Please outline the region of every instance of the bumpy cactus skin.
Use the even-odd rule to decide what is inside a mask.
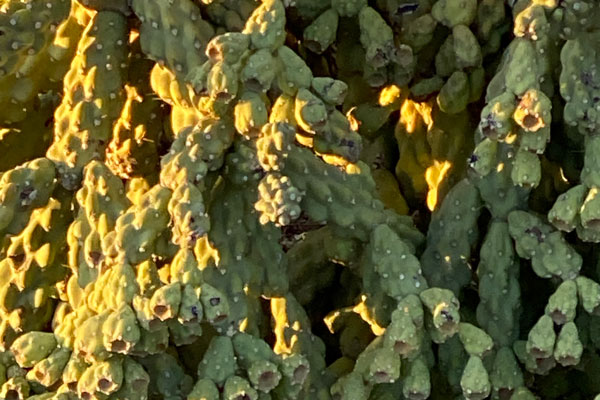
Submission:
[[[600,3],[590,0],[369,0],[0,0],[0,399],[15,400],[285,400],[566,399],[599,397],[600,273],[596,243],[600,242],[600,77]]]
[[[55,129],[54,140],[47,153],[48,158],[56,163],[61,183],[67,190],[74,190],[78,186],[81,179],[83,167],[91,160],[100,158],[112,135],[112,128],[123,104],[123,95],[122,83],[126,66],[127,48],[127,30],[125,17],[112,11],[102,11],[95,15],[86,28],[78,45],[78,54],[73,60],[69,71],[65,77],[64,97],[55,114]]]
[[[3,89],[0,98],[1,111],[0,120],[4,124],[11,124],[25,120],[29,112],[31,114],[38,92],[58,89],[57,80],[61,80],[67,69],[74,52],[77,38],[81,33],[82,24],[86,24],[87,13],[75,2],[60,0],[61,1],[39,2],[11,1],[3,3],[3,11],[0,16],[0,24],[3,28],[2,52],[3,56],[0,62],[0,84]]]

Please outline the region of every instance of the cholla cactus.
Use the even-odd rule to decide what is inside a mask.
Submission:
[[[600,241],[597,110],[598,18],[600,6],[592,1],[505,1],[230,0],[4,0],[0,5],[0,259],[0,399],[227,399],[232,400],[489,398],[497,399],[566,398],[573,393],[592,398],[599,393],[594,383],[600,300],[596,249],[585,243]],[[564,384],[546,386],[547,378]]]

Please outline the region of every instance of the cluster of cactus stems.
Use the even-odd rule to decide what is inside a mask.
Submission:
[[[593,0],[37,0],[0,0],[0,400],[249,400],[600,399],[600,163],[600,3]]]

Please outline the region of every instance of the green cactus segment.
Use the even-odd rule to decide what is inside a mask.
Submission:
[[[200,101],[199,94],[204,94],[207,89],[207,77],[212,65],[208,60],[205,63],[195,67],[188,75],[185,81],[177,76],[166,67],[156,63],[153,67],[150,74],[150,85],[155,95],[159,97],[162,101],[175,107],[172,110],[172,120],[176,119],[176,115],[183,114],[189,118],[186,114],[193,113],[194,117],[198,118],[197,112],[194,108]],[[173,120],[172,125],[173,133],[176,135],[179,131],[178,127],[188,125],[175,124]]]
[[[584,200],[586,193],[586,187],[583,185],[575,185],[567,191],[559,196],[549,212],[548,217],[549,222],[561,231],[570,232],[576,228],[579,224],[579,212]]]
[[[242,333],[238,333],[233,339],[234,350],[238,357],[238,361],[247,371],[249,380],[254,388],[259,391],[267,393],[277,387],[282,377],[277,365],[277,358],[275,354],[268,344],[248,334]]]
[[[416,52],[420,52],[424,48],[431,43],[434,36],[435,29],[438,23],[431,13],[431,9],[429,5],[425,7],[417,7],[414,13],[406,12],[397,15],[398,10],[402,11],[405,3],[398,1],[388,3],[388,10],[392,17],[396,26],[400,24],[404,26],[401,33],[400,38],[402,42],[412,47]],[[407,3],[409,8],[416,3]]]
[[[184,324],[188,323],[191,324],[200,322],[203,317],[203,307],[201,301],[201,289],[197,289],[191,285],[193,280],[190,276],[189,283],[182,287],[180,307],[177,314],[179,322]],[[198,271],[191,268],[190,275]],[[183,276],[180,282],[185,282],[185,278]]]
[[[239,88],[238,71],[228,64],[222,61],[221,61],[214,64],[208,73],[206,88],[212,101],[218,101],[224,104],[228,104],[237,96]]]
[[[460,382],[463,394],[467,400],[479,400],[487,398],[491,391],[491,385],[489,379],[488,373],[481,359],[476,356],[470,356],[462,375]]]
[[[551,122],[551,100],[542,92],[535,89],[530,89],[522,95],[520,100],[515,109],[513,116],[515,123],[524,131],[523,135],[524,144],[531,144],[534,146],[523,146],[526,150],[543,152],[546,142],[550,140],[549,133],[549,129]],[[531,138],[537,138],[542,141],[539,146],[535,146],[535,142]]]
[[[297,147],[292,147],[281,171],[283,175],[288,176],[295,187],[306,193],[301,203],[301,208],[315,221],[327,221],[338,227],[349,230],[351,236],[367,241],[368,234],[373,228],[381,223],[387,222],[402,239],[413,245],[421,242],[421,236],[394,215],[384,211],[382,202],[372,196],[375,185],[366,166],[359,162],[355,167],[349,166],[347,173],[332,165],[326,164],[313,156],[311,151]],[[320,179],[313,179],[318,175]]]
[[[234,112],[235,120],[234,120],[236,131],[240,134],[248,138],[257,136],[261,129],[268,121],[267,107],[261,95],[253,91],[245,91],[240,97],[235,106]]]
[[[217,294],[218,302],[203,302],[207,315],[224,307],[216,316],[216,321],[225,326],[230,322],[240,324],[250,311],[247,302],[238,300],[247,298],[243,285],[247,285],[251,293],[284,294],[287,290],[288,284],[286,276],[280,273],[280,268],[285,268],[280,263],[283,257],[282,250],[273,240],[277,241],[281,234],[273,224],[262,225],[255,210],[255,203],[258,193],[253,189],[249,189],[245,182],[254,182],[246,172],[253,172],[258,164],[257,160],[253,157],[250,162],[248,171],[244,171],[243,178],[237,185],[230,181],[216,189],[219,195],[227,196],[227,201],[212,204],[209,213],[211,220],[224,221],[217,226],[213,226],[208,236],[212,244],[219,249],[218,260],[207,262],[203,270],[204,279],[214,287]],[[241,173],[246,161],[241,153],[232,153],[228,161],[232,173],[227,179],[237,179],[236,175]],[[256,242],[261,244],[260,251],[254,251]],[[235,281],[230,281],[230,276],[236,276]]]
[[[510,398],[512,400],[533,400],[536,398],[534,394],[526,388],[524,387],[519,387],[513,394]]]
[[[230,376],[224,384],[222,397],[223,399],[232,400],[243,398],[251,400],[258,400],[258,394],[256,390],[251,387],[248,381],[240,377],[236,376]]]
[[[562,279],[572,279],[577,277],[582,264],[582,257],[567,244],[559,231],[555,231],[549,226],[545,224],[537,217],[532,214],[522,211],[514,211],[509,214],[508,222],[510,234],[514,241],[517,252],[521,257],[531,260],[533,270],[538,276],[546,278],[556,276]]]
[[[272,51],[280,47],[285,42],[285,9],[281,0],[267,0],[254,10],[247,21],[242,33],[249,35],[251,40],[252,47],[258,49],[266,49]]]
[[[127,26],[125,17],[113,12],[107,11],[98,13],[89,23],[78,46],[78,55],[73,59],[70,69],[65,78],[64,96],[61,105],[56,109],[54,140],[47,153],[48,158],[56,163],[61,183],[67,190],[74,190],[79,186],[84,166],[93,159],[104,159],[104,151],[112,135],[113,124],[120,114],[124,99],[123,82],[127,57]]]
[[[499,142],[497,145],[492,146],[490,145],[486,151],[492,150],[496,153],[488,160],[480,160],[490,163],[493,169],[484,176],[475,178],[476,184],[483,202],[494,218],[506,220],[511,212],[515,210],[521,210],[526,205],[530,189],[523,187],[514,185],[511,176],[512,169],[510,157],[513,151],[510,146]],[[476,172],[480,159],[476,157],[480,154],[476,151],[470,165]],[[484,140],[479,144],[482,145],[488,140]]]
[[[99,270],[103,264],[104,258],[102,243],[110,232],[114,229],[117,218],[129,207],[128,200],[124,197],[125,189],[121,180],[110,172],[105,165],[97,161],[92,161],[85,167],[82,187],[75,196],[80,207],[76,219],[69,227],[67,240],[69,244],[69,268],[77,275],[79,286],[84,287],[89,283],[96,280]]]
[[[493,342],[491,337],[481,329],[469,323],[460,323],[459,328],[459,337],[465,349],[470,356],[475,356],[482,358],[492,350],[493,346]]]
[[[164,113],[160,101],[152,97],[151,88],[147,81],[147,76],[150,72],[153,63],[143,57],[139,45],[139,41],[136,41],[130,55],[128,83],[125,87],[126,99],[119,118],[114,125],[113,136],[106,150],[106,162],[114,173],[124,179],[142,176],[150,178],[158,162],[158,147],[163,132],[162,119]]]
[[[453,45],[456,58],[456,66],[460,69],[466,69],[480,66],[482,61],[481,49],[473,32],[466,25],[455,25],[452,30]]]
[[[365,399],[370,397],[364,397],[365,390],[368,392],[377,388],[382,388],[399,381],[401,370],[401,360],[400,356],[385,345],[385,341],[380,337],[372,341],[358,357],[353,369],[350,373],[343,375],[331,388],[331,393],[335,396],[342,393],[349,398]],[[416,390],[422,389],[423,382],[418,382],[416,375],[413,382]],[[364,386],[363,390],[353,393],[347,392],[347,388],[358,389],[362,386]],[[395,384],[396,390],[394,391],[396,395],[400,395],[400,386]],[[422,371],[415,370],[414,374],[420,373]],[[357,376],[362,378],[359,382]],[[427,367],[425,367],[425,372],[428,372]]]
[[[447,195],[441,207],[433,216],[427,239],[428,245],[421,257],[424,275],[432,286],[448,288],[456,293],[469,282],[471,274],[467,261],[470,257],[471,251],[478,234],[477,227],[477,219],[479,215],[481,202],[477,188],[469,182],[465,180],[455,185]]]
[[[488,105],[482,110],[479,131],[482,135],[491,139],[507,142],[517,152],[512,162],[511,177],[514,184],[528,188],[540,186],[542,174],[540,161],[538,155],[544,153],[547,144],[550,140],[550,125],[552,121],[552,100],[548,96],[553,90],[553,69],[558,68],[558,61],[550,55],[559,39],[557,33],[549,28],[549,24],[544,7],[537,4],[523,2],[513,15],[513,29],[515,36],[504,53],[496,74],[488,86],[486,99]]]
[[[585,311],[591,314],[596,315],[600,313],[600,284],[588,278],[582,276],[578,276],[576,280],[577,288],[578,292],[579,302]]]
[[[161,287],[155,291],[150,299],[150,306],[155,316],[162,321],[172,318],[176,316],[181,302],[181,288],[180,283],[176,282]]]
[[[34,366],[38,362],[46,358],[55,348],[57,344],[56,339],[53,333],[37,332],[30,332],[18,338],[11,346],[11,351],[15,356],[17,363],[24,368],[29,368]]]
[[[108,257],[124,261],[134,265],[149,259],[153,253],[161,253],[155,248],[163,244],[159,241],[163,239],[160,235],[166,228],[169,221],[168,206],[171,195],[171,191],[163,187],[156,185],[146,192],[115,221],[115,230],[106,236],[102,243],[103,253]]]
[[[202,1],[203,10],[213,26],[215,26],[216,30],[218,31],[223,29],[228,32],[238,32],[242,30],[244,26],[244,22],[248,19],[251,14],[258,5],[254,0],[250,0],[234,1],[230,0],[222,1],[214,1],[209,0],[205,1]]]
[[[596,167],[600,161],[598,158],[596,151],[600,148],[600,136],[595,135],[593,136],[586,137],[585,142],[584,164],[581,170],[581,180],[583,184],[590,188],[595,188],[600,187],[600,176]]]
[[[274,331],[276,340],[274,348],[275,352],[281,355],[280,370],[282,374],[282,381],[279,387],[275,389],[275,395],[285,398],[299,399],[311,393],[317,393],[321,396],[325,395],[329,389],[323,373],[325,369],[325,347],[323,342],[311,332],[308,317],[296,299],[291,294],[284,297],[271,299],[271,312],[275,322]]]
[[[431,383],[429,370],[425,361],[421,358],[418,358],[413,361],[406,362],[405,364],[408,364],[407,372],[402,383],[402,394],[408,399],[424,399],[429,397],[431,393]]]
[[[297,94],[295,100],[295,115],[298,125],[305,131],[311,134],[315,134],[321,131],[325,128],[327,121],[327,115],[328,115],[325,103],[307,89],[300,89]]]
[[[274,172],[280,171],[285,165],[286,157],[291,149],[295,138],[295,133],[293,127],[287,123],[279,122],[266,124],[261,131],[261,136],[256,140],[257,154],[257,158],[260,165],[265,171]]]
[[[499,73],[504,75],[505,83],[505,87],[516,96],[521,96],[530,88],[535,88],[537,84],[536,80],[538,67],[536,62],[537,61],[534,44],[528,40],[521,38],[516,38],[509,46],[506,54],[505,52],[506,61]]]
[[[353,400],[363,400],[369,398],[369,388],[366,386],[360,373],[356,372],[351,372],[341,378],[332,385],[331,390],[331,395],[340,398],[345,398]]]
[[[424,318],[424,313],[421,300],[419,296],[413,295],[407,296],[398,303],[398,310],[401,310],[409,315],[414,325],[419,328],[423,328]]]
[[[311,83],[311,87],[320,98],[328,104],[335,105],[339,105],[343,104],[348,90],[348,85],[342,81],[326,77],[314,77]]]
[[[400,357],[396,352],[390,352],[386,347],[381,347],[382,341],[376,339],[365,349],[357,359],[354,371],[362,373],[365,380],[370,384],[393,383],[400,377],[400,368],[401,364]]]
[[[477,271],[479,278],[479,287],[481,294],[481,301],[476,309],[477,320],[499,346],[508,346],[518,337],[519,319],[521,308],[520,300],[519,271],[517,260],[509,233],[509,228],[506,222],[497,221],[490,224],[480,251],[480,261]]]
[[[229,64],[235,64],[248,48],[250,44],[250,40],[249,36],[238,32],[227,32],[227,33],[215,36],[209,42],[206,47],[206,54],[209,58],[211,62],[225,61]]]
[[[62,379],[63,383],[66,387],[69,392],[75,393],[77,389],[77,383],[83,373],[89,365],[82,360],[78,357],[72,354],[63,371]]]
[[[555,324],[559,325],[563,325],[570,322],[573,322],[575,318],[577,305],[577,283],[573,280],[567,280],[562,282],[549,299],[545,312],[551,317]]]
[[[580,215],[579,215],[581,224],[580,229],[591,233],[599,232],[600,227],[600,213],[598,213],[598,203],[600,200],[599,191],[597,187],[593,187],[588,192],[584,200],[580,210]],[[581,238],[585,241],[597,241],[590,238]],[[580,234],[579,236],[584,236]]]
[[[28,380],[37,382],[42,385],[48,387],[52,386],[61,379],[65,367],[71,356],[71,351],[68,349],[57,347],[48,357],[36,363],[32,369],[28,371],[27,376],[26,376]]]
[[[420,293],[419,295],[424,305],[430,312],[429,318],[425,321],[434,328],[431,332],[432,338],[436,343],[441,343],[452,337],[459,330],[460,316],[458,312],[459,302],[451,291],[447,289],[431,288]]]
[[[299,89],[310,87],[310,82],[313,77],[313,73],[304,60],[290,48],[286,46],[282,46],[278,48],[276,53],[279,66],[277,73],[277,83],[280,90],[284,93],[291,96],[295,95]]]
[[[204,379],[199,379],[195,384],[192,391],[189,394],[187,398],[189,400],[220,400],[219,390],[214,382],[209,379]]]
[[[1,50],[4,56],[0,65],[3,71],[2,76],[13,74],[27,61],[26,56],[31,56],[43,51],[48,41],[52,39],[53,30],[49,26],[56,26],[67,17],[71,3],[67,0],[49,1],[50,6],[37,2],[30,2],[12,1],[4,3],[0,23],[3,27],[3,41]]]
[[[90,398],[106,395],[110,395],[114,393],[121,387],[124,378],[123,373],[123,367],[121,359],[114,358],[107,361],[96,363],[89,367],[82,375],[78,384],[77,389],[78,395],[82,398]]]
[[[501,398],[513,394],[517,388],[521,387],[524,383],[523,374],[512,350],[507,347],[502,347],[497,351],[490,374],[490,380],[492,387],[492,395]]]
[[[66,70],[65,66],[66,60],[55,53],[55,41],[60,41],[68,27],[73,29],[76,24],[75,18],[68,18],[71,7],[71,0],[54,0],[43,2],[10,1],[4,3],[0,15],[0,25],[3,33],[0,45],[0,52],[2,56],[0,63],[0,85],[3,89],[0,95],[0,122],[9,124],[25,120],[28,112],[31,112],[37,93],[42,90],[47,90],[54,87],[51,81],[56,75],[60,79]],[[70,49],[63,49],[67,53],[71,53]]]
[[[529,333],[526,345],[526,352],[532,357],[539,359],[545,359],[552,356],[556,339],[556,336],[554,332],[553,321],[549,316],[545,315],[538,320]]]
[[[444,85],[444,80],[440,76],[436,75],[436,76],[429,78],[421,80],[410,88],[411,93],[417,98],[424,98],[436,92],[439,92]]]
[[[333,9],[329,9],[320,15],[304,30],[303,35],[304,43],[307,48],[312,51],[319,54],[323,53],[335,41],[337,32],[339,17],[338,13]]]
[[[145,370],[147,374],[144,378],[144,382],[149,382],[148,387],[148,398],[156,397],[157,398],[183,398],[190,392],[193,386],[192,378],[186,374],[176,358],[171,355],[163,353],[163,354],[140,358],[139,362]]]
[[[218,120],[204,119],[195,126],[186,128],[180,132],[173,143],[169,152],[161,161],[162,168],[160,178],[162,185],[174,191],[168,207],[171,219],[176,222],[177,228],[173,233],[173,242],[183,247],[193,247],[197,240],[210,230],[210,223],[206,210],[204,199],[204,192],[207,188],[203,181],[210,169],[218,169],[222,164],[224,159],[224,153],[233,139],[233,131],[231,125]]]
[[[138,0],[130,2],[132,9],[142,23],[140,30],[140,40],[142,51],[153,60],[168,67],[178,78],[184,78],[194,67],[202,64],[206,59],[204,51],[209,41],[214,35],[214,31],[211,25],[202,19],[200,9],[190,0],[179,1],[176,5],[166,3],[162,1],[151,1]]]
[[[393,31],[376,10],[370,7],[363,7],[359,13],[360,40],[365,50],[365,62],[369,65],[376,69],[384,67],[394,60],[395,56],[395,48],[393,38]]]
[[[259,200],[254,207],[261,213],[261,223],[273,222],[279,226],[289,225],[294,220],[300,216],[301,209],[299,204],[302,200],[302,196],[298,189],[292,185],[289,178],[276,173],[268,173],[263,178],[259,184],[258,188],[259,194]]]
[[[434,5],[431,11],[433,18],[445,25],[451,27],[461,24],[467,26],[473,22],[476,16],[477,10],[477,2],[472,0],[465,1],[453,0],[441,0]]]
[[[468,104],[470,92],[469,91],[469,84],[468,77],[463,71],[455,71],[444,84],[441,89],[437,98],[438,104],[441,110],[450,114],[455,114],[464,110]]]
[[[479,127],[480,132],[486,137],[496,140],[502,140],[510,133],[513,126],[512,116],[516,108],[514,95],[510,93],[506,92],[494,97],[488,102],[482,111]]]
[[[563,366],[568,366],[577,365],[581,358],[583,351],[583,345],[580,340],[577,327],[574,322],[568,322],[562,327],[560,332],[556,341],[556,346],[554,350],[554,357],[557,362]]]
[[[33,210],[42,206],[46,205],[55,188],[55,176],[56,172],[53,163],[43,158],[38,158],[4,173],[0,177],[0,234],[18,234],[26,225]]]
[[[583,135],[593,135],[597,130],[598,119],[594,99],[600,93],[596,83],[598,79],[592,71],[596,69],[600,56],[597,50],[597,46],[599,39],[597,31],[588,33],[580,33],[570,40],[566,41],[560,53],[560,58],[562,67],[560,75],[560,94],[566,102],[564,110],[564,119],[567,124],[574,126]]]
[[[475,67],[481,64],[481,50],[477,39],[468,27],[464,25],[456,25],[452,30],[452,34],[446,39],[440,48],[435,60],[436,72],[441,76],[447,77],[457,70],[462,70],[470,66]]]
[[[282,94],[276,98],[272,105],[271,110],[269,117],[269,122],[274,123],[284,123],[289,124],[295,127],[297,126],[295,119],[294,113],[295,107],[295,100],[293,96]]]
[[[373,229],[368,246],[364,249],[363,273],[363,286],[366,292],[376,297],[381,292],[398,301],[411,294],[417,295],[427,288],[427,283],[421,272],[421,268],[417,258],[411,252],[410,247],[399,238],[389,226],[381,225]]]
[[[391,321],[386,329],[384,339],[384,347],[391,349],[404,358],[410,358],[419,352],[422,339],[422,323],[420,326],[415,323],[407,312],[402,309],[396,309],[391,316]],[[417,304],[418,309],[422,309],[421,305]]]
[[[243,84],[249,88],[259,91],[267,91],[270,87],[272,82],[276,75],[274,59],[270,51],[266,49],[260,49],[251,53],[248,57],[240,73],[240,79]]]
[[[129,358],[125,358],[123,361],[123,380],[119,390],[112,394],[112,397],[119,400],[131,399],[138,400],[143,400],[150,384],[150,376],[143,367],[143,366]]]
[[[514,162],[511,175],[513,181],[516,185],[526,187],[535,187],[539,185],[542,173],[541,168],[541,164],[537,155],[521,148],[520,148],[515,156]]]
[[[362,149],[362,137],[351,129],[351,124],[345,116],[337,110],[333,110],[328,117],[326,128],[321,132],[315,136],[312,145],[313,149],[318,153],[323,155],[325,160],[329,156],[340,157],[350,162],[358,162]]]
[[[123,305],[112,312],[107,318],[103,326],[103,343],[105,348],[114,353],[122,353],[126,354],[131,352],[133,348],[141,339],[141,332],[136,319],[135,313],[129,305]]]
[[[9,379],[4,383],[0,389],[0,396],[4,398],[12,398],[20,400],[24,400],[29,398],[30,390],[31,390],[30,386],[25,378],[20,376],[16,376]]]
[[[65,235],[70,216],[71,194],[59,189],[52,196],[45,205],[34,210],[22,231],[8,240],[3,250],[5,257],[0,263],[0,270],[3,277],[2,286],[3,302],[0,311],[3,319],[9,324],[2,337],[3,346],[8,347],[15,337],[11,332],[24,332],[39,330],[52,318],[52,310],[54,306],[52,299],[56,294],[56,285],[66,277],[68,269],[64,268],[66,250]]]

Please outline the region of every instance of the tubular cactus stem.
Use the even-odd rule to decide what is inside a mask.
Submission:
[[[600,135],[597,127],[600,113],[600,3],[595,0],[110,0],[0,0],[0,398],[10,400],[178,400],[369,400],[589,398],[595,397],[600,343],[600,294],[598,249],[589,243],[600,242]]]

